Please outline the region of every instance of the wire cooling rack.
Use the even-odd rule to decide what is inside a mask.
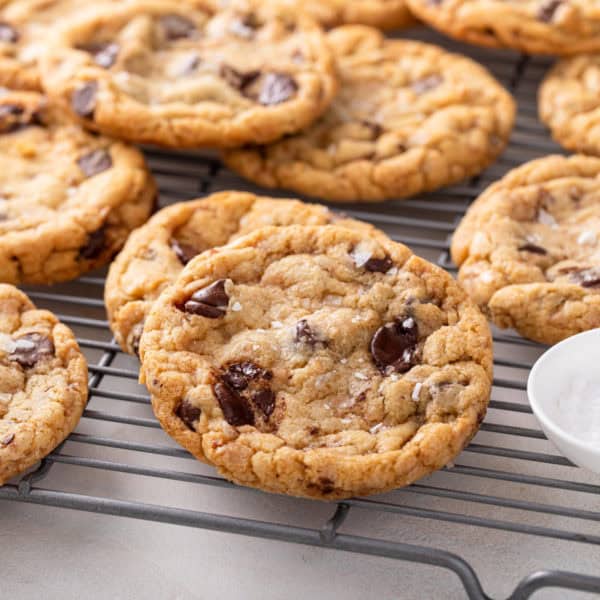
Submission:
[[[162,432],[153,416],[146,391],[137,384],[138,361],[122,353],[108,330],[102,299],[104,277],[97,274],[60,286],[26,290],[38,305],[54,311],[74,329],[90,363],[90,403],[79,426],[69,439],[26,477],[0,488],[0,499],[26,502],[161,522],[322,547],[431,565],[435,579],[460,591],[423,591],[423,597],[450,597],[489,598],[485,583],[499,556],[514,555],[504,588],[494,595],[515,600],[527,598],[542,588],[566,589],[600,593],[600,551],[600,479],[575,467],[547,441],[532,415],[524,392],[529,368],[544,349],[509,332],[495,332],[495,379],[489,413],[473,443],[447,468],[406,489],[380,496],[326,504],[268,495],[233,486],[196,461]],[[415,29],[408,37],[433,41],[482,61],[516,96],[519,107],[517,125],[507,152],[494,166],[470,182],[420,198],[377,205],[336,206],[351,215],[373,223],[426,258],[455,273],[448,254],[449,237],[469,204],[488,184],[522,162],[561,150],[551,141],[536,115],[536,89],[551,59],[526,57],[506,52],[477,49],[445,40],[433,33]],[[161,188],[161,205],[226,189],[258,190],[225,169],[214,155],[149,150],[147,156]],[[563,564],[577,567],[577,574],[559,569]],[[441,567],[460,579],[444,578]]]

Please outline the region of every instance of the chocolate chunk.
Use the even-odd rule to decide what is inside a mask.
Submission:
[[[134,354],[139,358],[139,346],[141,338],[143,331],[144,321],[135,324],[132,328],[130,335],[130,346]]]
[[[537,13],[537,19],[543,22],[551,22],[555,14],[558,9],[564,2],[564,0],[547,0],[541,4]]]
[[[100,228],[88,234],[88,238],[86,244],[79,249],[79,257],[83,259],[89,260],[97,258],[100,256],[105,246],[106,238],[105,226],[103,224]]]
[[[334,481],[326,477],[320,477],[318,481],[319,481],[319,488],[323,494],[327,494],[332,493],[335,489],[334,485]]]
[[[413,318],[400,317],[394,321],[386,324],[378,329],[371,340],[370,351],[376,365],[384,373],[396,372],[403,373],[409,370],[415,363],[417,353],[418,335],[418,327]]]
[[[54,355],[55,351],[54,345],[51,339],[44,335],[37,333],[29,333],[15,340],[15,350],[9,355],[9,359],[18,362],[24,368],[31,368],[43,359]]]
[[[167,40],[171,41],[180,39],[193,37],[197,31],[196,26],[191,20],[177,14],[168,14],[160,17],[159,21]]]
[[[250,425],[254,425],[254,415],[248,403],[239,393],[232,389],[226,384],[222,382],[218,382],[213,385],[213,390],[223,413],[224,417],[229,424],[233,426]]]
[[[253,38],[256,30],[261,26],[254,14],[250,13],[242,16],[232,22],[229,27],[229,31],[239,37],[249,40]]]
[[[288,75],[283,73],[269,73],[265,75],[258,98],[258,102],[263,105],[269,106],[285,102],[295,95],[298,89],[298,86],[294,79]]]
[[[5,435],[3,438],[0,439],[0,444],[4,447],[8,446],[9,445],[13,442],[15,438],[15,433]]]
[[[275,407],[275,395],[272,390],[268,389],[262,389],[253,394],[252,401],[256,408],[262,412],[264,416],[268,419],[273,412]]]
[[[180,262],[185,265],[193,258],[199,254],[198,250],[192,246],[188,244],[182,243],[175,239],[171,239],[170,244],[171,248],[176,255]]]
[[[535,244],[528,242],[518,247],[518,250],[541,255],[545,255],[548,254],[547,250],[544,248]]]
[[[92,118],[96,105],[96,97],[98,89],[98,82],[90,81],[75,90],[71,96],[71,104],[75,112],[82,117],[87,118]]]
[[[256,70],[243,73],[226,64],[223,64],[220,69],[220,75],[230,86],[240,90],[242,90],[254,81],[260,76],[260,72]]]
[[[77,48],[92,55],[95,63],[104,68],[110,68],[115,62],[119,52],[120,48],[119,44],[111,42],[96,42],[77,46]]]
[[[575,283],[585,288],[596,288],[600,287],[600,268],[591,268],[587,269],[581,270],[572,273],[570,276],[570,280]]]
[[[369,121],[362,121],[362,125],[363,125],[369,129],[370,129],[372,135],[372,139],[377,139],[383,132],[383,127],[377,123]]]
[[[195,431],[195,422],[197,422],[201,415],[201,410],[193,405],[187,400],[183,400],[178,406],[175,411],[175,413],[185,424],[190,430]]]
[[[0,22],[0,42],[7,43],[16,43],[19,39],[19,34],[15,28],[9,24],[5,22]]]
[[[431,75],[416,81],[412,83],[412,88],[415,93],[419,95],[423,94],[436,88],[443,82],[443,78],[437,74],[433,74]]]
[[[272,375],[271,371],[266,370],[249,361],[245,361],[240,363],[235,363],[228,366],[222,377],[223,381],[230,387],[235,390],[242,391],[247,388],[250,382],[260,379],[268,380],[272,379]]]
[[[296,341],[310,345],[315,346],[319,340],[317,338],[314,332],[308,323],[307,319],[302,319],[296,323],[296,332],[295,337]]]
[[[368,259],[364,265],[363,264],[364,268],[371,272],[376,272],[385,273],[391,269],[393,265],[391,258],[387,256],[383,258],[372,258]]]
[[[112,167],[112,159],[108,151],[104,149],[97,149],[81,156],[77,161],[80,168],[87,177],[91,177],[100,173]]]
[[[225,290],[225,284],[226,280],[221,279],[208,286],[197,291],[182,305],[177,307],[185,312],[213,319],[222,317],[226,314],[229,298]]]

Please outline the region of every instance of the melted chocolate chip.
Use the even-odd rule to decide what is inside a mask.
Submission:
[[[182,243],[175,239],[170,239],[170,246],[173,251],[181,263],[185,265],[193,258],[199,254],[198,250],[192,246],[188,244]]]
[[[541,255],[545,255],[548,254],[547,250],[540,246],[528,242],[518,247],[518,250]]]
[[[319,340],[318,341],[317,337],[306,319],[301,319],[303,320],[298,321],[296,325],[295,339],[298,342],[307,344],[311,346],[315,346]]]
[[[591,268],[573,272],[570,276],[570,280],[575,283],[585,288],[596,288],[600,287],[600,268]]]
[[[268,389],[263,389],[253,394],[252,398],[252,402],[256,408],[262,412],[264,416],[268,419],[273,412],[275,407],[275,395],[272,390]]]
[[[377,123],[369,121],[362,121],[362,124],[370,130],[372,135],[372,139],[377,139],[383,132],[383,127]]]
[[[417,353],[418,335],[418,327],[414,319],[401,317],[390,323],[385,324],[377,330],[371,341],[370,348],[371,354],[377,367],[384,373],[394,372],[403,373],[409,370],[415,363]]]
[[[98,258],[101,254],[105,246],[106,238],[105,226],[103,225],[95,231],[88,234],[88,238],[86,244],[79,249],[79,256],[83,259],[89,260]]]
[[[224,417],[229,424],[233,426],[250,425],[254,425],[254,415],[247,401],[238,393],[223,382],[218,382],[213,385],[213,390],[223,413]]]
[[[104,68],[110,68],[115,62],[120,50],[119,44],[111,42],[96,42],[94,43],[86,44],[78,46],[78,49],[85,51],[92,55],[95,63]]]
[[[267,106],[279,104],[288,100],[296,94],[298,86],[295,80],[289,75],[282,73],[269,73],[265,75],[258,98],[259,103]]]
[[[220,75],[230,86],[240,90],[242,90],[252,83],[260,76],[260,72],[256,70],[243,73],[226,64],[223,64],[220,69]]]
[[[393,263],[390,257],[387,256],[383,258],[372,258],[368,259],[364,265],[363,265],[365,269],[371,272],[376,272],[385,273],[391,269],[393,265]]]
[[[185,312],[213,319],[222,317],[226,314],[229,298],[225,290],[225,284],[226,280],[221,279],[208,286],[197,291],[182,305],[177,307]]]
[[[443,79],[440,75],[434,74],[421,79],[414,82],[411,87],[416,94],[420,95],[432,90],[439,86],[443,81]]]
[[[10,133],[20,128],[23,124],[23,118],[25,111],[22,106],[14,104],[2,104],[0,107],[0,132],[5,133]]]
[[[112,159],[108,151],[104,149],[97,149],[81,156],[77,161],[78,165],[86,176],[87,177],[91,177],[111,168],[112,166]]]
[[[135,324],[132,328],[130,336],[130,346],[134,354],[139,358],[139,348],[141,337],[142,336],[144,323],[140,321],[140,323]]]
[[[0,439],[0,444],[4,447],[8,446],[9,445],[13,442],[15,438],[15,433],[5,435],[3,438]]]
[[[551,22],[555,14],[558,9],[564,2],[564,0],[545,0],[540,7],[537,13],[537,19],[543,22]]]
[[[242,16],[231,23],[229,27],[230,32],[240,37],[248,40],[253,38],[256,30],[261,26],[254,14],[250,13]]]
[[[334,481],[326,477],[319,477],[318,484],[320,489],[323,494],[327,494],[332,493],[335,489],[334,485]]]
[[[9,24],[5,22],[0,22],[0,42],[7,43],[13,43],[17,42],[19,38],[19,34],[16,29]]]
[[[240,363],[236,363],[229,365],[221,377],[228,386],[236,390],[242,391],[247,388],[250,382],[259,379],[272,380],[272,373],[249,361],[245,361]]]
[[[175,413],[185,424],[190,430],[195,431],[195,422],[197,422],[201,415],[201,410],[193,405],[189,402],[187,400],[183,400],[178,406],[175,411]]]
[[[37,333],[32,333],[22,336],[14,341],[16,346],[13,352],[9,355],[9,359],[17,362],[25,369],[31,368],[43,359],[54,355],[55,351],[54,345],[51,339],[44,335]]]
[[[180,39],[193,37],[197,30],[195,24],[190,20],[177,14],[166,14],[168,15],[161,16],[159,20],[167,40],[171,41]]]
[[[94,112],[96,105],[96,97],[98,89],[98,83],[96,82],[90,81],[75,90],[71,96],[71,104],[75,113],[82,117],[87,118],[93,117]]]

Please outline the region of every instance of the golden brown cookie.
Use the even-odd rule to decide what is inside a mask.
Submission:
[[[469,294],[489,315],[497,326],[514,328],[525,337],[544,343],[554,343],[574,334],[600,326],[600,159],[581,156],[570,157],[552,156],[530,162],[512,171],[485,191],[470,209],[454,235],[452,246],[452,258],[460,266],[459,279]]]
[[[265,226],[283,226],[295,224],[316,225],[336,224],[341,226],[375,232],[371,225],[335,215],[325,207],[298,201],[259,197],[249,193],[227,191],[214,194],[206,198],[178,203],[163,209],[130,236],[123,250],[111,265],[105,287],[105,301],[111,328],[118,342],[126,352],[137,354],[143,323],[153,303],[163,290],[174,281],[188,262],[199,253],[224,244],[240,236]]]
[[[528,53],[568,55],[600,50],[600,5],[597,0],[406,0],[411,11],[421,20],[448,35],[460,40],[484,46],[510,48]]]
[[[151,212],[156,194],[154,182],[139,151],[120,142],[87,133],[66,118],[60,108],[48,104],[45,97],[35,92],[11,92],[0,97],[0,159],[2,166],[0,173],[0,281],[8,283],[50,283],[72,279],[107,263],[122,246],[130,231],[144,222]]]
[[[251,142],[269,142],[307,126],[325,110],[333,98],[337,85],[331,53],[321,29],[313,20],[292,10],[253,0],[236,1],[223,11],[215,13],[209,2],[184,3],[173,0],[139,0],[88,12],[86,17],[68,21],[56,36],[44,66],[43,84],[49,95],[69,109],[87,127],[124,139],[179,148],[205,146],[229,147]]]
[[[268,146],[256,145],[224,152],[224,159],[227,165],[255,183],[268,187],[279,187],[333,201],[376,201],[406,197],[460,181],[481,171],[501,153],[506,144],[513,125],[515,110],[513,99],[484,68],[467,58],[449,53],[438,47],[418,42],[388,39],[371,27],[347,26],[333,30],[328,36],[336,57],[341,81],[341,89],[328,112],[307,130]]]
[[[87,401],[87,364],[70,329],[60,323],[54,315],[44,310],[37,310],[27,297],[13,286],[0,284],[0,486],[12,477],[23,472],[47,455],[68,436],[78,423]]]
[[[386,238],[340,227],[293,226],[261,229],[227,245],[194,258],[154,305],[141,338],[142,380],[150,390],[154,411],[165,430],[198,458],[213,463],[221,474],[238,483],[274,492],[320,499],[335,499],[380,492],[408,484],[450,462],[472,438],[485,414],[490,392],[492,363],[491,336],[484,316],[446,272],[413,255],[409,249]]]

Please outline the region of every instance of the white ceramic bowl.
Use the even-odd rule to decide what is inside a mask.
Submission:
[[[594,410],[589,401],[591,395],[597,398],[596,407],[600,401],[596,394],[591,394],[589,390],[595,390],[600,396],[600,329],[595,329],[569,338],[554,346],[542,355],[535,364],[528,379],[527,392],[532,409],[546,435],[566,457],[576,464],[600,474],[600,408]],[[589,431],[581,431],[583,425]],[[597,434],[596,440],[590,438]]]

